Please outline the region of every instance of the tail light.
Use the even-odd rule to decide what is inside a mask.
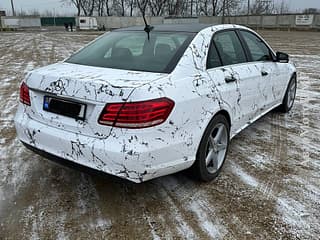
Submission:
[[[20,102],[22,103],[30,106],[31,104],[29,92],[29,89],[27,85],[23,82],[20,87]]]
[[[161,124],[167,119],[172,110],[174,106],[174,102],[167,98],[160,98],[158,99],[138,102],[118,103],[111,103],[106,105],[99,118],[98,122],[103,125],[113,126],[123,128],[145,128]]]

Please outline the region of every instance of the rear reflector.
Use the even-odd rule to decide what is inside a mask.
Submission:
[[[120,103],[111,103],[106,105],[99,118],[98,122],[103,125],[113,126],[123,128],[145,128],[161,124],[167,119],[172,110],[174,106],[174,102],[167,98],[160,98],[158,99],[138,102]]]
[[[31,104],[29,92],[29,89],[27,85],[23,82],[20,87],[20,102],[22,103],[30,106]]]

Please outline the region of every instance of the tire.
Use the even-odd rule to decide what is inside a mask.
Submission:
[[[194,177],[202,181],[208,182],[212,180],[218,176],[222,168],[225,161],[229,146],[230,138],[230,126],[225,116],[218,114],[212,119],[207,128],[202,138],[197,152],[195,164],[191,168],[191,172]]]
[[[293,76],[288,85],[285,96],[284,97],[282,104],[278,108],[280,112],[286,113],[290,111],[292,109],[294,102],[296,94],[297,85],[297,81],[296,76]]]

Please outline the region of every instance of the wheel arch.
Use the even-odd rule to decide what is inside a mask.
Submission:
[[[229,124],[229,136],[231,132],[231,130],[230,132],[232,122],[231,121],[231,117],[228,111],[224,109],[221,109],[217,111],[211,118],[207,123],[206,126],[202,132],[200,140],[198,144],[196,154],[198,153],[201,142],[204,136],[206,131],[207,131],[208,127],[213,120],[217,115],[221,115],[225,117],[227,120]],[[230,135],[229,137],[231,137]]]
[[[227,112],[229,111],[227,111],[223,109],[223,110],[218,111],[212,118],[210,121],[212,121],[212,120],[215,116],[220,114],[224,116],[227,120],[229,124],[229,128],[231,128],[231,118],[229,113]]]
[[[285,93],[286,95],[287,90],[292,79],[295,78],[297,81],[297,72],[295,71],[293,71],[289,79],[282,95],[282,102],[285,97]]]

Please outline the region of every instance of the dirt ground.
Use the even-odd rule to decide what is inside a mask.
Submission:
[[[59,166],[38,156],[24,148],[16,138],[13,120],[18,100],[18,90],[20,81],[28,70],[61,60],[97,36],[93,33],[37,32],[31,33],[0,33],[0,206],[0,239],[209,239],[320,239],[320,114],[320,33],[312,32],[280,32],[266,31],[261,33],[275,49],[289,53],[299,70],[299,80],[296,103],[290,115],[271,112],[248,128],[232,140],[229,155],[221,175],[211,183],[200,183],[193,180],[186,173],[181,173],[156,179],[142,184],[136,184],[112,177],[91,175],[75,170]]]

